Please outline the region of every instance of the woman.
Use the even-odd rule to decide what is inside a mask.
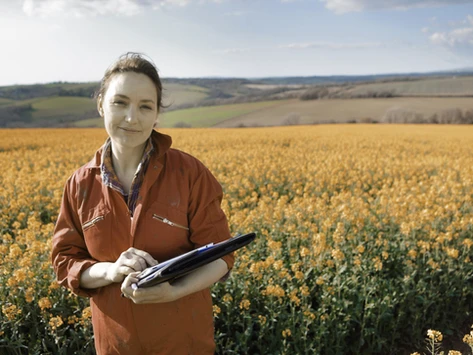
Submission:
[[[226,218],[220,207],[222,196],[221,186],[203,164],[188,154],[171,148],[171,138],[154,130],[162,103],[162,85],[155,66],[138,54],[130,53],[123,56],[105,72],[97,97],[97,106],[109,137],[90,162],[77,170],[67,181],[53,238],[52,261],[59,283],[71,289],[75,294],[91,298],[92,320],[97,354],[213,354],[215,346],[213,336],[212,302],[209,287],[227,274],[233,265],[233,255],[229,255],[215,261],[174,282],[135,290],[131,286],[141,270],[203,245],[228,239],[230,235]]]

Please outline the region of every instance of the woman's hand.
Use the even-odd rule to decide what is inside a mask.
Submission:
[[[116,261],[109,266],[106,273],[106,279],[112,282],[122,282],[125,277],[130,274],[136,272],[140,272],[150,266],[158,265],[158,261],[153,258],[150,254],[144,251],[134,248],[130,248],[123,252]]]
[[[131,273],[126,277],[121,286],[121,290],[124,297],[131,299],[135,303],[139,304],[150,303],[159,303],[170,302],[199,291],[211,286],[214,283],[221,279],[228,271],[226,262],[222,259],[218,259],[197,269],[191,273],[184,276],[176,280],[171,285],[168,281],[155,286],[143,288],[133,289],[132,284],[139,282],[136,276],[140,273]]]
[[[178,293],[178,289],[170,284],[169,282],[166,282],[150,287],[134,289],[131,285],[138,282],[137,276],[140,272],[135,272],[131,273],[126,277],[121,286],[122,295],[127,298],[131,299],[134,303],[138,304],[155,303],[162,303],[174,301],[181,297]]]

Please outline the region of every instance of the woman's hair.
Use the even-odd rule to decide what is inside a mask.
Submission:
[[[132,72],[143,74],[149,77],[156,87],[157,93],[157,107],[158,111],[164,107],[162,103],[162,84],[156,67],[152,61],[144,58],[142,53],[129,52],[128,53],[121,55],[116,62],[111,65],[106,71],[101,81],[99,89],[95,92],[95,98],[103,97],[108,87],[109,82],[112,76],[119,73]]]

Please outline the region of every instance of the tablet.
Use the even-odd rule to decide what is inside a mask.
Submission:
[[[172,282],[173,280],[183,276],[202,266],[220,258],[251,243],[256,237],[255,232],[242,235],[236,236],[224,241],[214,244],[212,243],[201,247],[143,270],[137,277],[139,281],[131,286],[134,288],[150,287],[166,281]]]

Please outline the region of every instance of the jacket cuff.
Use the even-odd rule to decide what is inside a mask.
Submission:
[[[87,269],[98,262],[97,260],[92,260],[88,259],[90,260],[76,261],[70,269],[68,274],[67,281],[69,287],[73,293],[79,296],[87,297],[91,297],[97,293],[98,289],[86,289],[80,287],[80,277],[83,271]]]

